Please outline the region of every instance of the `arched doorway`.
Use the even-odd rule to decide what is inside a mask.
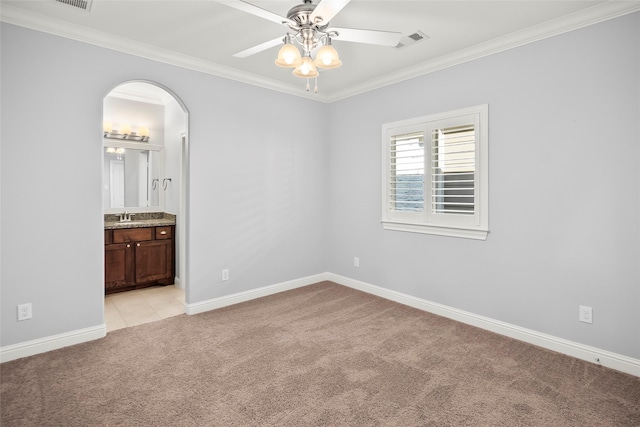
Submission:
[[[183,292],[181,312],[184,312],[184,293],[188,287],[186,262],[187,256],[187,229],[185,220],[188,208],[188,167],[189,163],[188,136],[188,111],[180,99],[166,87],[150,81],[137,80],[122,83],[111,90],[103,99],[103,211],[106,221],[117,221],[117,227],[138,227],[151,218],[173,219],[176,227],[168,229],[174,244],[172,258],[174,273],[170,280]],[[133,275],[140,275],[139,270],[132,266],[141,255],[142,248],[122,249],[122,255],[108,250],[114,247],[105,245],[105,289],[110,293],[130,290],[154,284]],[[148,315],[145,321],[135,320],[127,321],[125,327],[154,320],[154,316]],[[121,328],[122,324],[110,328],[107,310],[105,305],[105,319],[108,331]],[[164,233],[158,238],[166,238],[166,230],[156,227],[149,233]],[[122,264],[121,272],[110,275],[113,269],[107,267]],[[163,251],[144,255],[148,257],[162,257]],[[105,244],[111,236],[105,224]],[[171,313],[156,311],[160,318]],[[169,279],[163,278],[158,283],[167,284]]]

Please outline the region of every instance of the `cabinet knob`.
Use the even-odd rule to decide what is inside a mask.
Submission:
[[[136,243],[138,244],[135,246],[140,247],[140,243]]]
[[[132,246],[129,244],[128,243],[126,247],[129,248]]]
[[[161,235],[165,235],[168,233],[165,231],[161,231],[160,233]]]

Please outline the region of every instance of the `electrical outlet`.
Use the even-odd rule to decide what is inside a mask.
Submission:
[[[360,266],[360,262],[359,257],[354,257],[354,267],[358,267]]]
[[[222,281],[226,281],[229,280],[229,270],[227,269],[223,269],[222,272]]]
[[[591,324],[593,320],[592,315],[592,308],[590,307],[583,306],[579,306],[579,320],[582,322],[589,323]]]
[[[31,303],[27,303],[25,304],[21,304],[17,306],[18,314],[18,321],[26,320],[32,318],[32,305]]]

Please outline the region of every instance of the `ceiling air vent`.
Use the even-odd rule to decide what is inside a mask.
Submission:
[[[406,47],[412,45],[429,38],[426,34],[420,31],[415,31],[415,32],[406,36],[402,37],[399,43],[394,47],[399,48]]]
[[[57,2],[65,4],[84,10],[89,11],[91,7],[93,0],[56,0]]]

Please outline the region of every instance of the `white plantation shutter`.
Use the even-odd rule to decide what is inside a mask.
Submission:
[[[454,214],[473,215],[475,211],[475,135],[473,123],[454,127],[434,129],[431,133],[431,212],[439,214]]]
[[[389,209],[401,212],[420,212],[424,210],[424,173],[425,163],[424,140],[424,131],[407,134],[390,136],[390,174],[388,178],[389,186],[388,192],[389,198]]]
[[[488,228],[488,109],[487,104],[460,110],[391,123],[383,125],[383,187],[382,222],[385,229],[480,239],[486,239]]]

